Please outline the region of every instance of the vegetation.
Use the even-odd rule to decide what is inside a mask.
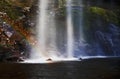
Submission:
[[[119,23],[119,20],[117,19],[118,15],[113,11],[112,11],[98,7],[91,7],[89,8],[90,12],[94,15],[94,14],[98,14],[96,15],[99,16],[103,17],[106,21],[111,22],[117,24]]]

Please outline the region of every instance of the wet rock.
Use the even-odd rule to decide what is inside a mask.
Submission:
[[[114,55],[114,53],[112,48],[113,44],[112,46],[110,39],[106,37],[108,36],[106,35],[101,31],[97,31],[96,34],[97,41],[99,44],[101,49],[105,54],[106,55]]]
[[[21,62],[25,60],[23,59],[18,56],[11,56],[13,57],[9,57],[4,60],[4,61],[9,62]]]
[[[84,59],[80,58],[78,59],[82,61]]]
[[[110,55],[115,56],[119,54],[118,50],[119,51],[120,51],[119,48],[120,44],[118,40],[120,40],[120,28],[117,26],[113,24],[109,24],[108,27],[108,31],[103,32],[105,31],[96,31],[96,38],[97,42],[102,50],[105,54],[106,55]]]
[[[53,59],[49,58],[45,61],[53,61],[51,60]]]

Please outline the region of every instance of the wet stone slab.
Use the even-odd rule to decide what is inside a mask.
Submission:
[[[88,59],[80,61],[71,61],[59,62],[43,64],[39,64],[17,63],[1,63],[0,66],[0,79],[120,79],[120,58],[97,58],[99,59],[95,58],[97,59]]]

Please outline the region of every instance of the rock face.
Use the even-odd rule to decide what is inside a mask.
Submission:
[[[26,47],[27,48],[29,49],[29,45],[24,37],[27,37],[25,36],[30,34],[25,34],[29,31],[28,27],[32,26],[31,25],[30,19],[28,15],[30,15],[30,9],[32,6],[34,2],[32,1],[34,0],[0,0],[0,48],[5,49],[7,50],[1,50],[0,53],[1,51],[0,57],[0,61],[3,61],[7,59],[8,60],[13,58],[15,62],[15,57],[12,56],[15,55],[17,56],[16,59],[24,55],[25,55],[26,49],[27,51]],[[26,29],[28,30],[25,30]]]
[[[117,40],[120,40],[120,28],[117,26],[113,24],[108,24],[108,26],[106,26],[107,31],[104,31],[99,29],[95,32],[95,36],[94,43],[96,44],[96,47],[93,48],[100,49],[96,51],[98,52],[103,52],[103,55],[110,56],[116,56],[120,55],[120,53],[117,51],[120,51],[119,46],[120,48],[120,42]],[[98,48],[97,46],[98,45]]]

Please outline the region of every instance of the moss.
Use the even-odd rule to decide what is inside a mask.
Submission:
[[[106,14],[106,10],[98,7],[90,7],[90,11],[94,13],[96,13],[100,15],[105,15]]]
[[[10,18],[14,19],[18,19],[19,17],[23,15],[21,12],[15,9],[12,10],[11,8],[10,10],[5,11],[7,12],[7,13],[10,17]]]
[[[90,7],[89,10],[91,13],[96,14],[97,14],[97,17],[99,15],[100,16],[108,22],[111,22],[117,24],[119,23],[117,17],[116,13],[111,10],[103,9],[105,8],[95,7]]]
[[[24,8],[24,7],[28,7],[32,6],[33,1],[38,1],[36,0],[4,0],[7,2],[12,5]]]
[[[22,14],[19,9],[18,9],[14,6],[10,4],[12,3],[9,3],[9,2],[5,0],[1,0],[0,3],[0,11],[3,12],[7,13],[10,18],[12,19],[16,19],[22,15]]]

